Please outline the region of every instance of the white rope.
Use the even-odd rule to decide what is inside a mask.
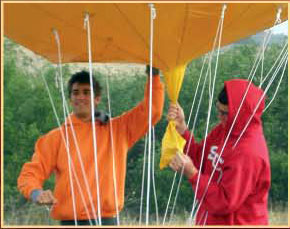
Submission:
[[[60,130],[61,135],[64,143],[66,142],[65,139],[63,131],[61,127],[61,126],[58,115],[56,111],[55,105],[51,95],[50,90],[48,86],[47,82],[44,77],[42,71],[41,72],[41,76],[44,82],[47,92],[48,92],[49,98],[53,111],[56,118],[57,124]],[[79,181],[77,176],[75,173],[74,165],[72,164],[71,163],[72,169],[72,173],[74,176],[76,180],[79,191],[81,195],[81,196],[85,209],[87,215],[91,226],[92,224],[90,219],[90,215],[86,205],[85,200],[84,202],[83,192],[80,185],[79,186]],[[66,147],[66,151],[69,152],[69,148]],[[68,154],[69,158],[71,158],[70,154]],[[67,110],[66,111],[68,114]]]
[[[222,35],[223,29],[224,15],[226,8],[226,4],[224,4],[222,10],[222,12],[220,22],[220,28],[218,42],[217,54],[217,58],[215,66],[215,70],[213,80],[212,89],[210,98],[209,102],[209,106],[207,119],[205,135],[203,147],[202,152],[202,156],[200,164],[200,168],[198,174],[197,182],[195,192],[193,204],[193,206],[195,206],[200,179],[203,162],[204,158],[205,148],[207,140],[206,136],[208,135],[209,122],[210,120],[212,105],[214,89],[215,89],[215,84],[217,72],[218,63],[219,61],[219,57],[221,42]],[[197,215],[196,213],[195,216]]]
[[[174,186],[176,178],[177,172],[175,172],[174,175],[172,184],[168,200],[165,212],[163,219],[163,222],[162,224],[164,227],[166,219],[167,215],[167,214],[169,207],[170,202],[173,191]]]
[[[70,123],[70,126],[73,137],[74,143],[76,147],[76,150],[79,162],[80,162],[81,170],[84,182],[85,182],[86,189],[89,199],[93,215],[94,215],[94,219],[97,225],[97,220],[96,211],[94,206],[92,197],[86,174],[84,167],[83,162],[81,155],[82,155],[80,151],[79,144],[78,146],[78,141],[76,137],[76,133],[75,132],[73,123],[70,115],[68,115],[68,119]],[[66,113],[69,114],[69,111],[68,106],[66,100],[65,103]],[[90,214],[89,217],[90,219]]]
[[[153,22],[156,17],[156,12],[153,4],[149,4],[150,10],[151,11],[150,16],[150,82],[149,101],[149,127],[148,125],[149,130],[149,134],[148,139],[149,139],[148,148],[148,164],[147,183],[147,199],[146,218],[146,226],[148,226],[149,222],[149,214],[150,194],[150,181],[151,163],[150,165],[151,159],[151,138],[152,132],[151,134],[152,122],[152,76],[153,56],[153,40],[154,24]]]
[[[256,64],[258,62],[256,62],[259,58],[259,61],[255,70],[256,71],[260,62],[261,60],[262,62],[261,70],[260,83],[261,86],[265,79],[263,81],[263,77],[264,59],[264,55],[265,51],[268,46],[270,40],[273,34],[272,30],[268,30],[265,35],[263,41],[261,48],[257,55],[257,57],[255,61]],[[272,27],[273,27],[281,23],[280,14],[281,16],[282,9],[280,6],[277,10],[276,19]],[[254,63],[252,71],[253,70],[255,65]],[[249,78],[251,75],[250,73]],[[259,87],[261,87],[260,85]]]
[[[211,83],[212,79],[212,74],[211,69],[212,71],[211,67],[211,63],[209,66],[209,80],[208,89],[208,93],[209,101],[211,101],[211,92],[212,94],[211,89],[212,81]]]
[[[93,225],[91,220],[90,218],[90,214],[87,207],[85,199],[83,193],[81,186],[79,182],[79,180],[76,174],[73,164],[72,165],[73,170],[73,174],[75,178],[77,185],[77,186],[80,191],[81,198],[84,205],[85,211],[88,217],[89,217],[88,219],[91,226]]]
[[[111,119],[112,115],[110,101],[110,92],[109,83],[109,79],[108,74],[106,78],[107,92],[108,105],[109,113],[109,117],[110,133],[111,139],[112,155],[113,177],[114,189],[115,205],[117,222],[118,227],[120,224],[119,214],[118,203],[117,186],[116,173],[115,156],[115,147],[113,135],[113,128]]]
[[[275,63],[274,63],[268,73],[265,77],[264,80],[260,83],[259,87],[261,88],[263,84],[266,80],[272,71],[279,60],[285,51],[284,49],[286,49],[288,45],[288,42],[286,42],[283,47],[281,51],[276,59]]]
[[[197,223],[197,225],[201,225],[201,221],[202,221],[205,215],[206,211],[205,210]]]
[[[56,110],[54,102],[52,98],[52,96],[50,92],[50,90],[48,86],[47,82],[44,76],[43,75],[42,68],[41,70],[41,74],[40,74],[43,81],[46,89],[48,93],[49,99],[52,106],[53,111],[56,118],[57,124],[60,129],[61,126],[60,121]]]
[[[204,57],[202,66],[198,81],[195,91],[194,98],[193,97],[192,105],[190,111],[189,117],[187,122],[187,126],[189,126],[190,123],[193,110],[193,106],[194,107],[197,94],[200,82],[204,67],[206,60],[208,56],[209,55],[205,55],[205,57]]]
[[[97,209],[98,215],[99,225],[102,225],[101,218],[101,209],[99,183],[98,163],[97,156],[97,142],[96,135],[95,116],[94,118],[95,112],[94,95],[92,69],[92,57],[91,42],[90,23],[89,19],[89,15],[88,12],[85,16],[84,20],[85,24],[85,27],[87,31],[88,52],[89,67],[90,83],[91,94],[90,92],[91,98],[91,116],[92,128],[93,142],[94,152],[95,172],[96,183],[97,193]]]
[[[59,88],[59,80],[58,73],[56,70],[55,75],[55,87],[58,88]]]
[[[241,137],[245,131],[253,117],[264,97],[265,97],[266,93],[273,82],[273,81],[275,77],[272,77],[271,81],[267,86],[267,87],[254,110],[253,113],[242,131],[238,139],[233,147],[234,148],[235,148],[239,141]],[[207,185],[205,190],[201,199],[201,201],[196,213],[196,215],[200,207],[202,202],[204,199],[210,183],[212,179],[214,173],[217,167],[218,161],[219,161],[224,149],[225,144],[226,145],[228,138],[227,138],[224,144],[221,152],[215,165]],[[284,68],[282,75],[284,74],[284,70],[285,70],[286,64],[285,64]],[[276,68],[276,71],[274,75],[276,76],[277,72],[278,72]],[[231,129],[228,135],[229,136],[231,131]],[[286,55],[285,58],[284,60],[286,60]],[[281,66],[280,64],[279,69]],[[241,105],[243,102],[242,100],[242,102]],[[284,62],[286,63],[288,62]]]
[[[200,203],[196,212],[195,211],[195,216],[196,216],[201,206],[204,199],[210,183],[213,177],[213,175],[217,167],[218,161],[219,163],[220,158],[222,155],[225,148],[225,146],[228,140],[234,126],[237,118],[239,114],[241,108],[243,104],[249,89],[254,76],[254,72],[251,76],[252,70],[249,75],[248,79],[251,78],[246,90],[246,91],[243,97],[240,105],[234,119],[232,124],[225,141],[223,145],[222,149],[216,162],[214,166],[214,168],[212,172],[205,190],[202,196]],[[255,62],[253,68],[255,65],[256,61]],[[260,58],[259,62],[261,59],[260,57],[259,60]],[[255,59],[257,60],[258,58]]]
[[[205,215],[206,213],[205,218],[203,225],[204,227],[207,221],[208,215],[208,211],[206,211]]]
[[[203,61],[203,63],[200,74],[197,85],[196,87],[194,96],[190,111],[190,114],[187,122],[187,126],[188,126],[191,120],[192,112],[193,114],[193,109],[195,102],[199,86],[201,78],[203,71],[204,66],[207,58],[207,54]],[[163,224],[164,226],[167,215],[168,210],[170,202],[171,202],[171,197],[172,193],[175,183],[177,172],[178,171],[176,171],[173,179],[169,196],[166,208],[165,214],[163,220]],[[173,204],[172,211],[173,213],[175,206],[175,204]],[[180,179],[181,180],[183,172],[183,168],[181,174]],[[176,194],[177,193],[178,193],[179,188],[177,188]],[[177,202],[175,201],[177,197],[176,197],[175,198],[174,203]],[[169,223],[171,220],[171,215],[170,218]],[[178,187],[181,186],[179,185],[178,185]],[[198,113],[197,111],[196,115]],[[179,184],[180,184],[180,180],[179,182]],[[202,93],[203,95],[203,90]],[[201,94],[201,96],[200,99],[202,96]],[[176,195],[177,196],[177,194]]]
[[[212,58],[214,52],[214,48],[216,44],[217,36],[218,38],[218,33],[217,33],[215,38],[211,53],[210,55],[207,55],[208,61],[208,66],[207,70],[203,84],[201,93],[196,113],[193,124],[191,129],[191,133],[189,143],[186,151],[186,155],[188,154],[189,150],[189,146],[190,146],[192,141],[192,137],[194,132],[200,107],[202,100],[205,87],[208,77],[211,73],[210,68],[211,70],[211,66]],[[218,29],[218,31],[220,27],[220,23]]]
[[[159,221],[158,206],[156,190],[155,181],[155,175],[154,177],[155,172],[154,170],[155,164],[155,160],[154,162],[155,156],[155,129],[153,125],[152,130],[152,137],[153,147],[152,164],[152,181],[154,197],[156,213],[156,221],[157,225],[159,225]]]
[[[222,10],[221,18],[220,18],[217,30],[216,31],[215,39],[214,40],[211,53],[209,57],[209,59],[208,70],[206,71],[209,71],[209,97],[210,97],[212,92],[211,92],[210,88],[211,90],[211,65],[214,52],[216,45],[220,30],[221,30],[221,19],[225,18],[224,17],[224,12],[222,12],[226,9],[226,5],[224,3]],[[208,72],[206,73],[208,74]]]
[[[284,76],[284,72],[286,68],[287,64],[288,61],[286,61],[285,64],[285,66],[281,77],[277,87],[273,96],[273,97],[266,107],[263,112],[265,112],[269,107],[274,100],[279,89],[281,83]],[[286,58],[288,59],[288,57]]]
[[[206,57],[204,59],[197,86],[192,104],[189,118],[187,122],[187,126],[189,125],[191,118],[191,116],[194,105],[197,92],[197,91],[200,81],[203,71],[203,70],[206,60],[208,60],[208,66],[204,82],[202,88],[202,90],[199,101],[196,114],[194,120],[192,129],[192,133],[193,133],[196,123],[199,110],[200,106],[203,96],[206,81],[209,75],[211,75],[211,67],[212,58],[216,44],[219,30],[220,30],[220,26],[221,24],[219,21],[217,32],[214,41],[211,53],[210,55],[206,55]],[[182,167],[182,168],[175,197],[172,209],[170,216],[170,221],[168,222],[171,222],[174,210],[176,205],[177,197],[178,196],[181,183],[184,171],[184,167]],[[189,147],[191,144],[192,138],[192,134],[186,151],[186,155],[187,155],[189,151]],[[175,183],[175,179],[174,178],[172,185],[172,190]],[[211,83],[209,82],[209,89],[210,87],[210,85]],[[168,203],[169,205],[170,200],[169,198]],[[210,88],[208,92],[210,93]],[[193,212],[194,209],[192,209],[192,212]],[[209,77],[211,80],[211,76]],[[193,213],[191,213],[192,216]]]
[[[255,60],[255,64],[257,60],[258,59],[260,59],[262,62],[261,78],[260,85],[262,85],[262,83],[264,80],[262,78],[263,73],[264,55],[265,51],[268,46],[270,40],[273,34],[272,30],[268,30],[264,38],[263,45],[262,43],[261,49],[257,56],[257,59]],[[281,19],[280,17],[282,10],[282,9],[280,6],[277,10],[276,19],[272,27],[273,27],[281,23]],[[250,78],[251,74],[251,72],[249,76]],[[253,69],[255,65],[254,63]],[[259,64],[258,62],[257,67]],[[261,57],[258,56],[262,55],[261,56]],[[257,68],[256,69],[257,71]]]
[[[140,206],[139,221],[139,225],[141,225],[142,221],[142,212],[143,202],[144,188],[145,174],[146,162],[147,146],[147,142],[148,134],[145,135],[144,153],[143,164],[142,181],[141,191]]]
[[[268,30],[266,34],[268,34],[264,37],[262,53],[262,64],[261,79],[261,83],[262,81],[263,70],[264,58],[264,54],[266,47],[268,44],[273,33],[272,34],[272,30]],[[276,19],[273,26],[271,27],[273,27],[281,23],[281,17],[282,9],[280,6],[277,10]],[[266,43],[267,38],[268,40]],[[266,36],[268,35],[269,33],[269,36]],[[267,43],[266,45],[264,44]]]
[[[265,45],[262,44],[257,54],[253,65],[249,75],[247,79],[248,80],[254,75],[255,75],[256,72],[258,68],[260,63],[262,60],[262,56],[265,51],[265,50],[268,46],[270,39],[272,36],[272,31],[268,31],[270,32],[266,33],[265,38],[266,42],[265,40]]]
[[[282,59],[274,74],[263,93],[255,108],[250,117],[248,121],[243,129],[240,134],[238,138],[233,147],[234,149],[238,143],[245,132],[247,128],[254,116],[256,112],[264,98],[266,94],[276,77],[284,61],[285,61],[285,65],[283,71],[281,79],[282,77],[283,79],[284,72],[286,68],[287,64],[286,57],[287,59],[287,54],[286,52]]]
[[[68,115],[68,117],[69,120],[72,133],[74,142],[76,147],[76,151],[77,153],[78,159],[80,163],[82,175],[85,183],[86,188],[90,203],[92,211],[92,212],[94,215],[94,217],[97,225],[97,223],[96,211],[93,202],[92,196],[90,190],[90,186],[89,186],[86,174],[84,167],[82,158],[75,132],[72,120],[71,119],[70,115]],[[67,112],[67,114],[69,114],[69,111],[65,97],[63,97],[64,102],[64,106]],[[61,83],[60,81],[60,85],[63,85],[62,81]],[[59,78],[62,79],[62,76]],[[63,91],[63,88],[62,89]]]
[[[278,6],[276,17],[275,25],[281,23],[282,21],[281,20],[281,16],[282,10],[281,5],[279,8]]]
[[[61,58],[62,60],[61,52],[60,41],[59,36],[57,30],[53,30],[54,35],[57,46],[58,52],[58,64],[61,87],[62,102],[63,106],[63,111],[65,123],[66,142],[68,161],[69,174],[70,184],[72,199],[73,210],[74,218],[75,225],[77,225],[77,218],[76,207],[74,190],[72,177],[71,170],[71,162],[69,144],[68,133],[67,126],[67,122],[65,112],[65,98],[63,85],[62,70],[62,63]]]
[[[203,227],[205,224],[207,219],[208,213],[208,211],[204,211],[197,224],[197,225],[201,225],[202,220],[204,220]]]
[[[183,165],[181,172],[179,180],[175,197],[172,209],[170,216],[169,224],[170,224],[173,216],[174,210],[176,205],[177,199],[179,192],[182,179],[184,172],[184,167]],[[209,69],[208,67],[204,82],[203,84],[201,93],[197,109],[194,121],[193,123],[192,132],[193,133],[195,126],[199,110],[200,106],[203,96],[205,86],[207,78],[209,74]],[[192,134],[189,136],[191,137],[187,146],[186,153],[187,156],[188,154],[192,139]],[[187,127],[190,121],[191,120],[188,120],[187,125]],[[211,64],[209,61],[209,67]],[[210,59],[208,60],[211,61]],[[177,173],[176,171],[175,173]]]
[[[92,212],[94,216],[94,219],[96,224],[98,223],[97,220],[96,211],[93,202],[92,196],[86,174],[83,163],[82,156],[81,156],[82,154],[80,150],[74,127],[73,122],[70,115],[69,116],[69,111],[68,106],[66,100],[65,103],[66,112],[68,115],[68,119],[70,123],[70,126],[74,142],[75,146],[76,146],[76,150],[78,158],[81,168],[81,170],[84,182],[85,182],[86,189],[89,199],[91,207]],[[90,219],[90,214],[89,217]]]
[[[271,30],[268,30],[265,35],[263,41],[261,48],[261,57],[258,58],[260,58],[262,63],[261,67],[261,71],[260,82],[261,83],[263,82],[263,78],[264,64],[264,56],[266,48],[267,48],[273,34]],[[257,58],[260,54],[258,52]]]
[[[215,162],[214,168],[212,172],[205,190],[203,194],[197,210],[196,210],[195,214],[196,216],[198,212],[202,203],[208,188],[211,181],[213,177],[213,175],[216,169],[217,165],[224,150],[226,144],[228,140],[234,126],[241,109],[241,108],[243,104],[250,87],[251,83],[253,79],[254,75],[253,74],[249,82],[243,97],[237,112],[235,116],[232,124],[226,138],[221,151],[218,158],[216,164]]]
[[[82,156],[79,146],[75,131],[73,123],[69,114],[68,116],[68,118],[71,125],[70,125],[73,138],[76,147],[76,151],[77,153],[78,159],[80,163],[81,170],[84,182],[85,182],[86,189],[89,199],[93,215],[94,215],[94,219],[96,224],[98,223],[97,221],[97,217],[95,207],[93,201],[92,195],[91,193],[89,184],[87,178],[85,170],[83,163]],[[67,114],[68,113],[69,113],[68,108],[66,103]]]
[[[208,69],[206,74],[205,77],[203,84],[201,93],[200,98],[199,100],[197,109],[193,124],[191,130],[191,137],[194,132],[197,121],[199,111],[203,96],[206,83],[206,82],[208,78],[209,73],[210,73],[209,69],[210,67]],[[189,145],[191,144],[192,138],[190,138],[190,139],[186,153],[187,155],[189,151]],[[211,64],[211,60],[209,59],[210,62],[207,64],[210,66]]]
[[[207,191],[209,184],[210,183],[217,166],[218,163],[222,154],[226,144],[228,140],[233,128],[239,113],[242,106],[244,102],[246,96],[250,87],[250,83],[252,82],[254,74],[251,78],[251,80],[248,85],[245,93],[243,97],[240,105],[234,119],[227,136],[222,148],[221,152],[218,158],[216,164],[215,162],[214,168],[209,179],[209,181],[204,192],[198,207],[195,213],[195,217],[196,216],[199,210],[204,198],[205,194]]]
[[[261,71],[260,80],[260,84],[263,80],[263,76],[264,66],[264,61],[265,47],[266,37],[265,35],[263,39],[262,50],[262,60]],[[269,33],[269,31],[266,32]]]
[[[182,179],[182,175],[184,171],[184,167],[183,165],[180,177],[177,188],[176,194],[174,199],[173,206],[171,210],[171,212],[169,220],[169,224],[171,224],[174,212],[175,207],[176,205],[177,199],[179,192]]]
[[[203,71],[204,66],[206,61],[208,57],[208,55],[207,54],[203,61],[203,63],[200,74],[197,86],[195,92],[195,93],[191,107],[190,113],[189,117],[187,121],[187,126],[188,126],[191,120],[192,113],[195,102],[196,97],[201,78]],[[184,168],[182,168],[177,188],[175,197],[171,211],[169,222],[170,223],[172,218],[176,203],[177,197],[179,192],[180,184],[181,186],[181,181],[183,176]],[[207,78],[209,71],[209,65],[208,67],[205,80],[203,85],[201,94],[197,110],[193,124],[194,127],[197,119],[197,115],[199,110],[201,100],[204,90],[205,82]],[[167,210],[171,200],[171,194],[174,187],[177,173],[177,171],[176,170],[174,178],[172,182],[172,185],[169,197],[165,214],[164,218],[164,222],[163,225],[164,225],[166,217],[167,217]],[[189,151],[188,149],[190,148],[187,148],[186,155],[187,155]],[[191,138],[190,141],[189,146],[191,142]],[[210,62],[210,59],[209,60]]]
[[[193,131],[194,131],[200,106],[202,100],[205,87],[208,76],[210,71],[209,71],[211,63],[211,59],[209,57],[208,61],[209,59],[208,67],[204,82],[203,84],[201,93],[200,98],[199,100],[197,109],[194,120],[192,130],[191,132],[193,133]],[[169,225],[172,219],[174,210],[176,205],[177,199],[178,196],[181,183],[184,172],[184,167],[183,165],[180,175],[179,180],[175,197],[172,209],[170,216]],[[189,143],[188,143],[186,151],[186,155],[188,155],[188,154],[192,140],[192,135],[191,133],[190,138]],[[188,120],[187,125],[187,127],[190,121],[191,120]],[[177,173],[176,171],[175,173]]]

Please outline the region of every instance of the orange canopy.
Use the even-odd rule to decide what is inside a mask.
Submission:
[[[4,33],[9,38],[57,64],[57,48],[52,30],[57,28],[60,38],[63,63],[74,62],[88,62],[87,45],[87,33],[84,27],[84,18],[87,12],[90,16],[93,62],[124,62],[149,63],[150,17],[150,7],[145,3],[11,3],[5,2],[4,7]],[[157,15],[154,21],[154,46],[153,65],[163,70],[169,97],[172,102],[176,104],[183,79],[186,65],[190,60],[210,51],[215,37],[223,6],[223,3],[156,3],[155,5]],[[282,21],[286,20],[288,14],[287,3],[228,3],[225,14],[221,46],[229,44],[268,28],[272,27],[275,21],[278,8],[281,7],[282,11],[281,17]],[[165,167],[176,152],[182,152],[185,142],[183,138],[176,132],[174,123],[170,122],[162,142],[162,155],[160,163],[161,168]]]
[[[149,43],[150,9],[147,3],[25,3],[19,3],[5,2],[4,7],[4,35],[52,62],[57,63],[57,51],[52,29],[57,29],[60,35],[63,59],[63,63],[74,62],[88,62],[86,30],[84,28],[84,14],[89,12],[92,35],[92,53],[94,62],[122,62],[149,63]],[[154,3],[156,10],[157,16],[154,22],[154,66],[158,67],[165,71],[178,65],[183,64],[211,50],[213,39],[215,35],[222,8],[222,3]],[[230,44],[240,39],[271,27],[274,23],[278,7],[282,7],[282,20],[287,20],[287,4],[269,3],[228,3],[225,14],[224,29],[222,41],[222,45]]]

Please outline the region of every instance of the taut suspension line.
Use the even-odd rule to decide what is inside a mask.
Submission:
[[[65,145],[66,143],[68,161],[69,175],[70,184],[72,199],[73,210],[74,216],[75,225],[77,225],[77,218],[76,209],[75,196],[73,182],[72,178],[71,163],[70,151],[69,144],[68,132],[66,116],[65,107],[65,98],[63,85],[62,70],[62,65],[61,67],[62,61],[61,50],[60,45],[60,41],[58,33],[56,30],[53,30],[53,32],[55,36],[55,40],[57,45],[58,51],[58,66],[60,79],[61,89],[62,101],[64,118],[65,122],[65,128],[66,138]]]
[[[154,4],[149,4],[150,12],[150,70],[149,91],[149,118],[148,123],[149,121],[148,130],[149,128],[148,141],[148,158],[147,179],[147,192],[146,207],[147,205],[146,212],[146,226],[148,226],[149,222],[149,216],[150,196],[150,188],[151,168],[151,161],[152,141],[152,79],[153,71],[152,73],[153,59],[153,50],[154,24],[154,20],[156,17],[156,11],[154,7]]]
[[[108,74],[106,78],[107,94],[108,102],[109,116],[110,134],[111,139],[112,157],[113,175],[114,193],[115,209],[116,211],[117,225],[120,225],[119,213],[118,204],[117,184],[116,173],[115,153],[114,135],[112,123],[112,116],[111,107],[110,100],[111,102],[110,96],[109,79]]]
[[[99,225],[102,225],[101,218],[101,202],[100,198],[99,181],[98,161],[97,158],[98,158],[97,153],[97,141],[96,136],[95,115],[94,93],[92,73],[92,60],[91,39],[91,35],[90,24],[89,15],[87,12],[85,15],[84,21],[85,27],[87,31],[87,35],[88,55],[89,70],[90,80],[90,86],[91,94],[90,92],[91,100],[91,112],[92,132],[93,142],[94,152],[95,172],[96,185],[97,193],[97,203],[98,221]]]

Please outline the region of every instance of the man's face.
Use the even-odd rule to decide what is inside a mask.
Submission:
[[[221,123],[225,126],[227,121],[228,115],[228,106],[223,104],[218,101],[216,105],[216,106],[218,113],[218,118],[219,118]]]
[[[89,84],[85,83],[74,83],[72,86],[71,96],[70,98],[70,102],[73,108],[73,111],[76,116],[80,118],[87,118],[91,117],[91,89]],[[94,98],[95,108],[100,102],[100,96],[98,96]]]

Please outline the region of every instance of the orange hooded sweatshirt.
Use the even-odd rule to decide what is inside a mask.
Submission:
[[[96,122],[97,153],[101,217],[112,217],[116,215],[113,174],[113,151],[115,156],[115,165],[117,189],[118,207],[119,212],[123,208],[124,202],[124,191],[126,171],[127,155],[128,149],[134,145],[148,130],[149,91],[147,83],[144,100],[131,110],[118,117],[111,119],[114,145],[114,150],[112,150],[110,130],[110,123],[103,125]],[[34,189],[42,189],[43,183],[54,172],[56,176],[54,192],[53,193],[58,202],[53,206],[51,213],[52,218],[59,220],[73,220],[74,218],[72,195],[69,174],[68,156],[65,143],[61,133],[65,133],[65,123],[60,128],[56,128],[38,139],[31,162],[25,163],[18,178],[18,187],[21,193],[28,199]],[[76,209],[77,219],[82,220],[90,218],[93,219],[97,217],[97,187],[96,183],[92,126],[91,122],[86,123],[77,118],[73,113],[67,119],[69,149],[72,161],[71,166],[74,194]],[[161,82],[159,76],[154,76],[153,82],[152,123],[155,124],[160,120],[162,113],[164,101],[164,86]],[[81,169],[81,163],[78,156],[77,149],[79,147],[84,170]],[[77,140],[77,144],[75,143],[71,127],[72,123]],[[86,177],[89,190],[86,187],[86,182],[84,177]]]

